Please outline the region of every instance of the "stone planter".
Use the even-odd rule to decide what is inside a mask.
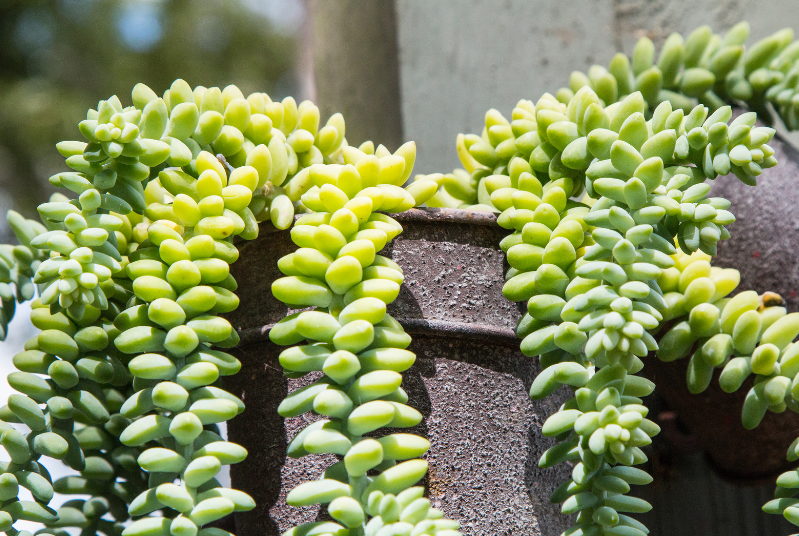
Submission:
[[[433,443],[427,457],[430,467],[427,483],[433,504],[461,522],[463,534],[551,535],[563,532],[568,521],[547,498],[569,473],[567,466],[541,471],[537,466],[538,458],[553,442],[541,434],[541,425],[560,403],[556,396],[540,403],[529,400],[528,389],[539,371],[537,360],[520,354],[514,328],[521,310],[502,296],[504,255],[497,245],[505,232],[496,225],[494,215],[448,210],[415,210],[396,216],[405,230],[384,253],[402,265],[406,278],[399,298],[389,310],[414,338],[411,348],[417,355],[417,362],[406,374],[404,385],[412,404],[426,417],[417,431]],[[258,240],[242,245],[241,256],[232,269],[239,284],[240,308],[228,317],[243,339],[237,353],[244,368],[225,385],[247,403],[246,412],[229,424],[229,437],[249,449],[248,462],[232,467],[232,485],[251,494],[259,505],[253,512],[237,515],[236,532],[239,536],[276,535],[301,522],[317,519],[318,508],[290,508],[285,503],[286,493],[300,482],[318,478],[334,457],[309,456],[299,461],[285,457],[287,442],[306,424],[305,417],[283,420],[275,411],[286,393],[300,385],[300,380],[286,380],[277,359],[280,349],[267,340],[268,327],[286,314],[287,308],[271,296],[270,283],[278,277],[277,258],[294,250],[288,232],[278,232],[265,224]]]
[[[513,329],[522,312],[502,296],[504,256],[497,246],[504,234],[490,214],[426,208],[397,216],[405,230],[386,250],[405,270],[406,282],[390,311],[415,339],[410,349],[417,353],[418,363],[406,374],[405,385],[414,406],[426,416],[418,432],[432,440],[428,485],[432,502],[463,523],[464,534],[557,534],[566,527],[558,507],[548,503],[548,495],[567,474],[566,467],[544,471],[537,469],[538,456],[553,443],[539,433],[543,421],[558,408],[559,400],[532,402],[526,393],[538,370],[537,361],[521,355]],[[241,334],[242,342],[237,351],[244,370],[226,384],[248,404],[244,415],[230,423],[229,436],[250,450],[249,462],[232,468],[233,485],[252,494],[260,506],[254,511],[236,517],[238,536],[277,534],[300,522],[317,519],[319,509],[286,507],[285,494],[298,483],[319,477],[334,457],[311,456],[298,461],[285,457],[287,442],[306,424],[305,417],[283,420],[275,410],[285,394],[301,385],[301,380],[285,380],[277,359],[280,349],[267,340],[269,327],[286,315],[286,307],[271,296],[270,283],[280,276],[275,261],[295,248],[286,232],[264,225],[258,240],[242,245],[241,258],[232,268],[240,287],[241,307],[228,317]],[[799,192],[792,183],[799,170],[799,153],[779,137],[772,144],[782,165],[765,173],[756,189],[747,187],[730,177],[714,183],[714,193],[731,198],[738,221],[731,227],[732,238],[722,244],[716,264],[741,270],[741,289],[774,290],[786,298],[789,310],[797,310],[797,253],[792,234],[799,228]],[[651,356],[644,371],[723,474],[738,480],[768,479],[786,468],[784,453],[799,429],[799,416],[789,412],[779,415],[769,414],[757,431],[744,431],[739,419],[746,386],[733,396],[719,390],[716,380],[702,396],[691,395],[685,386],[685,361],[663,363]]]

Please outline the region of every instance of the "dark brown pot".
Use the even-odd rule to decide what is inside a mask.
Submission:
[[[725,197],[733,202],[730,209],[738,220],[728,227],[732,238],[719,243],[719,254],[713,263],[718,266],[736,268],[742,273],[740,289],[777,292],[786,300],[789,311],[797,311],[799,307],[799,210],[799,151],[786,140],[778,135],[768,144],[774,149],[779,165],[763,172],[756,187],[747,186],[731,175],[713,182],[710,195]]]
[[[431,465],[426,483],[434,505],[461,522],[463,534],[551,535],[561,533],[568,525],[558,506],[548,503],[549,494],[570,474],[567,466],[541,471],[537,466],[538,458],[554,442],[540,434],[544,420],[557,410],[561,399],[554,397],[542,402],[531,401],[527,391],[539,370],[537,360],[523,356],[513,330],[521,310],[502,296],[504,255],[497,245],[505,233],[490,214],[431,209],[415,210],[396,216],[405,229],[386,252],[403,267],[406,279],[398,300],[389,309],[412,336],[418,362],[406,373],[403,385],[410,395],[410,404],[420,410],[426,418],[416,431],[433,443],[427,458]],[[285,503],[286,493],[300,482],[318,478],[333,461],[333,456],[309,456],[299,461],[285,457],[287,442],[310,421],[307,416],[283,420],[275,408],[287,393],[302,384],[299,380],[285,380],[277,359],[280,349],[267,340],[269,326],[286,315],[287,308],[271,296],[270,285],[279,275],[275,261],[295,249],[287,232],[277,232],[265,224],[258,240],[242,245],[241,257],[232,268],[239,285],[241,307],[228,317],[243,339],[237,351],[244,370],[225,384],[248,405],[243,415],[229,423],[229,437],[249,449],[249,460],[232,468],[232,485],[251,494],[259,505],[254,511],[237,515],[235,532],[240,536],[276,535],[301,522],[317,519],[319,508],[290,508]]]
[[[754,430],[745,430],[741,423],[741,412],[745,396],[753,383],[751,379],[746,381],[739,391],[729,394],[721,390],[718,384],[720,369],[716,371],[710,387],[703,393],[696,395],[689,393],[686,384],[688,358],[666,364],[651,355],[641,374],[656,383],[657,392],[688,428],[699,447],[707,453],[715,469],[725,478],[743,483],[773,483],[774,478],[795,464],[787,462],[786,449],[799,434],[799,416],[789,410],[781,414],[768,413],[758,428]]]

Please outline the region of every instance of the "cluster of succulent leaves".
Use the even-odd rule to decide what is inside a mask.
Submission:
[[[711,114],[726,104],[742,104],[759,115],[760,120],[771,123],[773,109],[791,131],[799,128],[797,112],[799,80],[799,41],[793,41],[793,30],[784,29],[746,48],[745,44],[750,32],[748,23],[742,22],[734,26],[724,36],[713,34],[708,25],[697,28],[686,39],[676,33],[669,36],[658,55],[651,40],[645,37],[638,40],[631,58],[622,53],[616,54],[607,66],[593,65],[586,74],[576,71],[571,74],[568,88],[561,88],[554,95],[559,102],[566,105],[580,88],[587,86],[592,89],[607,107],[638,90],[651,111],[663,101],[670,101],[673,110],[682,109],[687,115],[698,104],[705,104]],[[442,182],[444,187],[427,205],[440,207],[485,209],[493,206],[482,180],[508,165],[516,154],[528,159],[538,146],[546,154],[557,152],[537,128],[533,103],[522,99],[514,109],[510,121],[493,109],[486,114],[485,129],[482,135],[468,134],[458,136],[457,149],[463,168],[446,175]],[[731,154],[732,146],[718,151],[713,148],[702,166],[709,178],[734,172],[745,183],[754,185],[754,179],[762,169],[776,164],[769,154],[746,154],[742,149]],[[538,167],[531,162],[537,172],[547,174],[546,164],[551,159],[537,157]]]
[[[770,122],[769,103],[789,128],[799,127],[792,99],[799,74],[799,43],[792,43],[793,31],[782,30],[746,49],[749,26],[741,22],[722,37],[701,26],[686,39],[675,33],[667,39],[655,62],[655,46],[645,37],[637,43],[632,59],[617,53],[607,68],[593,65],[587,74],[572,72],[570,86],[535,102],[520,100],[509,120],[493,108],[486,113],[483,134],[459,134],[455,145],[463,167],[441,178],[442,187],[427,205],[498,212],[498,224],[512,232],[500,243],[510,266],[503,291],[508,300],[527,302],[527,311],[517,328],[523,354],[540,358],[541,372],[530,389],[532,398],[546,397],[562,385],[569,385],[574,395],[544,424],[543,433],[559,440],[539,461],[544,468],[566,461],[573,463],[572,477],[551,496],[576,522],[566,535],[624,534],[643,535],[648,529],[626,514],[650,510],[650,504],[626,495],[631,485],[648,483],[652,478],[634,467],[647,459],[641,450],[658,431],[640,400],[654,390],[654,384],[636,375],[652,351],[665,362],[691,355],[686,382],[693,393],[706,390],[716,368],[722,368],[720,383],[724,391],[735,392],[752,373],[755,384],[746,397],[742,418],[745,428],[754,429],[768,411],[799,410],[799,389],[793,389],[797,369],[799,314],[787,314],[779,296],[746,291],[729,298],[741,280],[738,272],[709,266],[719,241],[730,237],[726,226],[734,221],[727,199],[707,197],[712,179],[732,173],[747,185],[755,185],[762,170],[778,164],[769,143],[775,130],[755,125],[758,116]],[[799,472],[791,471],[779,477],[776,499],[763,508],[799,525]],[[742,102],[752,110],[733,119],[730,104]],[[789,460],[799,460],[799,439],[788,451]]]
[[[636,90],[640,90],[651,107],[669,99],[675,109],[682,108],[687,112],[699,102],[714,111],[726,103],[743,102],[751,111],[756,111],[762,120],[770,123],[773,117],[766,103],[771,104],[785,125],[792,130],[799,128],[799,121],[793,100],[799,78],[799,42],[793,42],[794,32],[788,27],[747,47],[746,43],[750,32],[749,23],[743,22],[733,26],[724,36],[713,34],[709,26],[699,27],[685,38],[676,33],[671,34],[664,43],[655,62],[655,46],[646,36],[637,42],[631,59],[620,53],[614,56],[606,68],[598,65],[592,66],[587,73],[573,72],[570,79],[570,88],[563,88],[558,93],[558,98],[566,100],[583,85],[590,85],[606,103],[612,103],[620,96]]]
[[[16,304],[31,300],[35,294],[35,286],[33,279],[39,265],[46,257],[45,252],[31,246],[31,240],[47,230],[41,223],[34,220],[29,220],[11,209],[7,215],[8,223],[19,243],[15,246],[4,244],[0,246],[0,340],[4,340],[7,334],[9,323],[14,315]]]
[[[270,339],[288,347],[279,358],[287,376],[304,381],[278,408],[285,418],[311,412],[321,416],[292,439],[288,455],[335,454],[341,457],[321,478],[291,490],[287,502],[296,506],[327,504],[332,521],[306,523],[287,532],[293,535],[361,534],[456,535],[458,527],[424,497],[426,439],[411,434],[379,431],[416,426],[421,420],[401,386],[402,373],[415,363],[408,334],[385,310],[397,297],[403,278],[401,267],[379,253],[403,228],[387,214],[423,205],[499,211],[498,224],[512,232],[501,243],[510,264],[503,293],[510,300],[528,302],[517,330],[524,354],[540,357],[541,370],[529,393],[539,399],[568,384],[574,395],[544,424],[543,433],[559,440],[540,460],[543,467],[572,461],[572,476],[552,496],[576,522],[566,535],[644,535],[648,530],[628,514],[648,511],[649,504],[626,493],[652,479],[635,466],[647,460],[642,449],[658,431],[642,402],[655,385],[637,375],[650,351],[667,361],[691,355],[687,380],[692,392],[702,392],[720,367],[722,388],[733,392],[752,374],[756,375],[742,412],[745,427],[754,428],[768,411],[799,410],[794,378],[799,371],[799,314],[787,314],[774,297],[745,291],[729,298],[739,282],[738,272],[710,267],[709,260],[733,219],[727,200],[709,197],[709,181],[731,173],[752,186],[763,169],[776,165],[769,127],[756,127],[754,111],[735,118],[726,102],[741,101],[762,114],[770,102],[790,129],[799,126],[793,97],[799,77],[799,47],[786,29],[745,50],[748,26],[740,24],[721,37],[702,26],[686,38],[670,36],[655,63],[654,45],[642,38],[631,60],[619,53],[608,66],[572,74],[569,89],[516,105],[510,121],[491,109],[482,135],[459,135],[456,145],[464,170],[409,179],[416,154],[412,142],[392,152],[368,142],[356,148],[347,145],[343,118],[336,113],[321,127],[318,109],[311,102],[273,101],[262,92],[245,96],[235,87],[193,89],[180,79],[160,97],[144,85],[135,86],[129,108],[115,97],[99,103],[79,126],[85,141],[58,144],[70,170],[50,179],[75,197],[58,194],[39,207],[41,223],[10,213],[9,222],[21,245],[0,247],[0,323],[4,335],[16,302],[34,298],[31,320],[40,331],[15,358],[9,384],[17,391],[0,410],[0,442],[11,459],[0,466],[0,530],[17,535],[16,520],[44,522],[43,533],[60,534],[69,527],[116,536],[223,536],[228,533],[208,525],[228,514],[255,507],[248,494],[220,486],[216,477],[222,465],[241,462],[247,451],[222,439],[216,426],[243,411],[242,401],[219,387],[219,378],[239,371],[239,361],[217,348],[235,347],[239,337],[222,315],[237,308],[236,283],[228,268],[239,256],[234,240],[257,238],[259,221],[287,230],[302,212],[290,234],[298,249],[278,261],[284,277],[272,284],[275,296],[297,310],[272,328]],[[792,470],[779,478],[776,499],[764,507],[799,525],[799,473]],[[60,459],[79,474],[53,482],[39,458]],[[92,497],[70,501],[56,512],[47,506],[55,491]],[[19,500],[20,485],[32,494],[34,501]],[[788,458],[799,459],[796,443]]]
[[[427,472],[427,461],[418,459],[431,446],[426,439],[409,433],[379,433],[383,428],[402,429],[418,425],[423,416],[407,404],[408,396],[401,386],[403,373],[413,365],[416,355],[406,349],[412,341],[400,324],[385,311],[398,296],[404,277],[400,266],[378,253],[403,230],[400,224],[384,212],[402,212],[425,202],[441,185],[435,178],[422,177],[403,188],[411,174],[416,146],[409,142],[392,154],[384,147],[367,143],[358,148],[344,147],[339,164],[310,166],[307,190],[300,199],[313,212],[298,219],[290,233],[298,249],[277,261],[284,276],[272,284],[273,295],[293,309],[303,309],[284,318],[269,331],[272,342],[289,347],[278,357],[287,377],[300,378],[310,375],[304,386],[292,391],[277,409],[283,417],[296,417],[310,411],[321,416],[296,435],[288,447],[288,456],[300,457],[312,454],[336,454],[342,458],[326,470],[321,480],[304,483],[289,492],[287,502],[295,507],[326,503],[333,521],[306,523],[288,531],[286,535],[361,534],[372,536],[387,534],[457,536],[458,523],[448,519],[424,497],[424,488],[416,485]]]
[[[799,412],[799,382],[795,381],[799,370],[799,342],[792,342],[799,334],[799,313],[787,313],[781,298],[772,292],[759,296],[753,291],[742,291],[731,298],[725,297],[740,281],[738,271],[711,267],[707,255],[696,253],[690,256],[678,253],[674,267],[665,271],[660,281],[670,307],[664,319],[674,321],[661,337],[658,358],[666,362],[690,356],[687,377],[688,388],[693,393],[704,392],[712,381],[714,369],[722,368],[718,383],[725,392],[736,392],[750,376],[754,376],[754,384],[747,393],[742,410],[742,424],[747,429],[756,429],[768,411],[779,413],[788,410]],[[791,470],[778,477],[775,498],[764,506],[765,512],[784,515],[791,523],[799,525],[799,488],[799,472]],[[799,461],[799,438],[788,449],[788,461]]]
[[[243,402],[220,387],[218,378],[238,372],[241,363],[220,349],[237,345],[238,335],[221,315],[237,308],[236,283],[228,268],[239,256],[234,240],[257,238],[259,222],[269,221],[282,230],[293,224],[295,211],[307,211],[313,192],[310,168],[343,163],[345,124],[339,113],[320,126],[319,109],[307,100],[298,106],[291,97],[275,103],[263,92],[245,96],[236,88],[193,88],[179,79],[160,97],[141,83],[132,90],[133,106],[124,107],[116,96],[100,103],[79,126],[85,141],[63,142],[57,145],[70,170],[49,179],[69,195],[56,194],[39,208],[41,223],[9,213],[9,222],[21,245],[0,247],[0,293],[3,329],[13,315],[15,302],[32,299],[37,285],[39,298],[32,303],[31,322],[41,330],[12,361],[18,370],[7,377],[16,392],[0,410],[0,442],[10,457],[0,473],[0,530],[17,535],[16,520],[40,522],[47,526],[39,532],[57,535],[74,526],[86,534],[126,535],[223,536],[228,533],[209,525],[226,515],[255,507],[247,493],[222,487],[216,478],[222,466],[243,461],[247,450],[220,437],[218,426],[243,411]],[[44,456],[60,460],[79,473],[53,482],[39,459]],[[47,506],[55,492],[91,496],[69,501],[57,511]],[[405,158],[393,156],[379,160],[388,173],[405,170]],[[439,184],[425,180],[409,191],[433,195]],[[401,188],[396,207],[412,206],[417,200]],[[29,490],[34,501],[19,500],[19,486]]]

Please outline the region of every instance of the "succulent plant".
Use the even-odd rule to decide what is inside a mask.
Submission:
[[[687,380],[691,392],[705,391],[718,367],[722,389],[732,392],[755,375],[741,415],[745,427],[754,429],[768,411],[798,410],[799,313],[788,314],[777,295],[735,292],[740,274],[709,265],[734,218],[725,199],[708,196],[711,181],[729,174],[752,186],[764,169],[774,166],[773,129],[755,124],[758,117],[769,122],[767,102],[789,128],[798,128],[799,47],[787,29],[745,48],[750,29],[742,22],[722,37],[702,26],[685,39],[675,33],[667,39],[657,59],[652,41],[640,40],[631,59],[618,53],[607,66],[572,73],[568,88],[516,104],[510,120],[490,109],[481,135],[459,135],[455,146],[464,168],[451,173],[411,176],[417,149],[411,141],[393,152],[372,142],[350,147],[340,113],[321,126],[319,109],[309,101],[272,101],[264,92],[244,96],[238,88],[193,88],[179,79],[161,96],[139,83],[127,108],[115,96],[100,102],[78,126],[85,140],[57,144],[71,171],[52,176],[51,183],[66,190],[39,207],[40,223],[10,211],[8,219],[20,245],[0,247],[0,338],[4,337],[16,302],[33,299],[31,320],[40,331],[15,358],[9,384],[17,391],[0,410],[0,442],[11,460],[0,465],[0,530],[16,535],[18,519],[44,523],[42,532],[62,536],[69,527],[110,536],[226,536],[212,524],[228,514],[255,507],[249,494],[219,485],[220,466],[244,461],[246,449],[223,439],[217,426],[242,412],[243,402],[220,387],[218,378],[237,373],[241,363],[222,349],[236,346],[239,335],[222,315],[238,307],[237,284],[229,272],[241,241],[257,238],[260,221],[289,231],[298,249],[277,262],[284,276],[273,283],[272,294],[295,310],[271,329],[286,377],[307,379],[307,385],[290,393],[278,408],[281,416],[320,415],[290,441],[288,455],[335,454],[341,457],[320,479],[297,486],[286,499],[293,506],[325,504],[332,519],[293,527],[286,535],[458,535],[458,524],[432,506],[419,482],[427,472],[427,439],[393,430],[415,426],[422,418],[402,388],[402,375],[415,361],[410,337],[385,308],[397,298],[404,277],[400,266],[380,253],[403,229],[390,214],[422,205],[496,211],[498,224],[511,232],[500,242],[510,264],[503,293],[510,300],[528,303],[517,329],[523,354],[539,357],[541,370],[529,393],[543,398],[566,384],[574,394],[542,428],[559,442],[541,457],[541,467],[572,461],[572,476],[552,496],[576,522],[566,535],[645,535],[648,529],[629,515],[649,510],[649,503],[628,495],[631,486],[650,483],[651,477],[635,466],[647,460],[642,449],[658,431],[642,401],[656,386],[638,374],[650,354],[667,361],[690,356]],[[790,470],[779,478],[776,498],[763,508],[799,525],[799,473]],[[79,473],[53,482],[40,457],[57,458]],[[70,501],[57,511],[47,506],[55,492],[91,496]],[[730,104],[742,101],[752,110],[734,118]],[[19,500],[20,485],[32,493],[33,501]],[[789,450],[789,460],[799,459],[796,442]]]

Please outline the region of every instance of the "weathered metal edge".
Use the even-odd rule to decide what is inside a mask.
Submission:
[[[413,208],[401,213],[388,213],[393,218],[399,222],[428,222],[481,225],[484,226],[492,226],[496,225],[497,217],[495,213],[484,211],[475,211],[460,209],[423,207],[419,208]],[[277,229],[269,221],[259,222],[259,232],[268,234],[282,231]],[[304,215],[306,214],[296,214],[295,221]],[[238,240],[245,241],[239,238]]]
[[[457,322],[438,320],[411,318],[396,318],[409,335],[414,335],[434,337],[450,337],[455,336],[465,339],[476,340],[496,346],[506,346],[513,349],[519,349],[519,340],[512,328],[495,326],[490,324]],[[275,324],[269,324],[259,327],[249,328],[238,331],[240,342],[238,348],[264,343],[269,341],[268,333]]]
[[[388,213],[391,217],[401,223],[453,224],[474,225],[500,228],[497,224],[497,217],[494,213],[482,211],[472,211],[460,209],[423,207],[410,209],[401,213]],[[274,227],[269,220],[259,223],[259,237],[253,240],[245,240],[237,236],[233,241],[241,254],[248,248],[259,243],[269,235],[284,231]],[[299,214],[295,216],[296,220],[306,214]]]
[[[489,226],[493,226],[497,225],[497,216],[493,212],[446,208],[434,208],[425,207],[421,208],[414,208],[401,213],[392,213],[391,216],[399,222],[438,222],[458,224],[467,224]]]

